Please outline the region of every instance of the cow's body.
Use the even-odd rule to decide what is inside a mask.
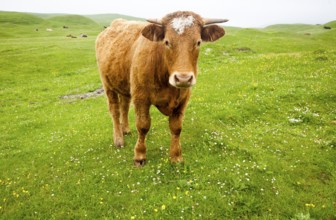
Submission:
[[[128,113],[131,97],[135,108],[138,139],[134,150],[135,154],[134,158],[135,166],[143,165],[146,159],[146,151],[145,138],[150,126],[149,107],[154,104],[162,113],[169,117],[169,125],[171,132],[171,142],[170,157],[172,162],[182,161],[180,141],[180,136],[184,111],[191,93],[191,86],[196,83],[198,53],[201,40],[206,41],[213,41],[224,35],[224,30],[216,25],[211,25],[209,29],[204,26],[204,20],[198,15],[191,12],[177,12],[168,15],[160,21],[155,21],[151,24],[144,22],[132,22],[119,19],[112,22],[110,26],[99,35],[96,42],[97,59],[104,89],[106,93],[114,127],[114,144],[118,147],[124,146],[123,134],[130,132],[128,121]]]

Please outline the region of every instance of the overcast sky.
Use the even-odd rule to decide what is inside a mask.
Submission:
[[[232,26],[249,27],[263,27],[271,24],[288,23],[322,24],[336,19],[336,0],[116,0],[22,0],[0,0],[0,11],[7,11],[31,12],[48,13],[90,14],[115,13],[128,15],[145,18],[159,18],[168,13],[179,10],[190,10],[195,12],[204,17],[223,18],[231,19],[226,25]]]

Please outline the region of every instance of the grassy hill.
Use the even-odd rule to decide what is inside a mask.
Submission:
[[[23,32],[27,36],[36,36],[41,35],[41,31],[37,34],[33,32],[37,29],[44,32],[48,28],[53,28],[53,35],[64,35],[65,31],[68,31],[69,35],[74,32],[72,31],[84,33],[95,34],[102,30],[103,26],[108,26],[113,19],[119,18],[123,18],[129,20],[145,20],[140,18],[130,16],[115,14],[84,15],[55,14],[32,13],[10,12],[4,12],[0,11],[0,21],[1,25],[0,30],[0,37],[19,36],[23,36]],[[67,26],[70,28],[68,30],[62,30],[63,26]],[[18,29],[13,25],[21,25],[22,27]],[[48,34],[44,33],[43,36]]]
[[[28,13],[36,16],[37,16],[41,18],[46,19],[51,17],[62,16],[66,15],[68,14],[60,13]]]
[[[127,20],[144,20],[144,19],[136,17],[129,16],[125,15],[115,14],[99,14],[95,15],[84,15],[89,18],[90,18],[96,22],[103,26],[108,26],[111,22],[113,20],[117,18],[123,18]]]
[[[64,15],[60,16],[56,16],[48,18],[45,20],[47,21],[54,26],[64,26],[62,25],[69,26],[98,26],[98,24],[91,19],[84,16],[76,15]]]
[[[301,33],[299,34],[309,33],[311,34],[320,33],[324,31],[323,25],[318,25],[300,24],[279,24],[275,25],[272,25],[265,28],[266,31],[280,32]]]
[[[101,86],[95,55],[95,37],[101,30],[101,24],[96,24],[75,15],[68,30],[62,28],[69,15],[47,16],[43,18],[19,13],[1,13],[0,39],[0,219],[290,219],[294,220],[311,219],[335,219],[336,171],[336,74],[335,70],[336,54],[336,30],[315,29],[320,27],[301,25],[283,25],[260,29],[226,27],[226,36],[216,42],[202,44],[198,63],[199,75],[186,111],[181,138],[181,142],[185,163],[176,165],[169,164],[170,134],[166,118],[153,107],[151,111],[152,125],[147,138],[147,164],[141,169],[134,168],[132,158],[136,135],[134,108],[130,108],[130,120],[131,134],[125,137],[125,148],[117,149],[112,144],[112,124],[104,96],[86,97]],[[88,38],[66,38],[67,33],[75,35],[85,31],[91,32]],[[44,29],[53,25],[54,31],[48,32]],[[309,29],[312,35],[304,35]]]
[[[29,13],[7,12],[0,12],[0,38],[13,37],[32,37],[59,36],[65,37],[63,36],[71,34],[78,37],[80,33],[85,33],[91,35],[95,35],[102,30],[101,26],[91,19],[87,17],[79,15],[49,14],[33,14]],[[47,32],[46,29],[52,29],[52,32]],[[68,29],[63,29],[63,26],[68,26]]]
[[[118,14],[107,14],[85,15],[54,14],[32,13],[8,12],[0,11],[0,23],[5,26],[13,24],[16,25],[23,25],[27,27],[33,26],[35,27],[40,26],[44,28],[47,27],[59,27],[64,25],[67,26],[79,27],[88,26],[86,27],[108,26],[111,22],[113,20],[117,18],[123,18],[127,20],[146,20],[141,18]],[[255,31],[260,33],[265,32],[274,32],[295,33],[302,34],[307,33],[311,34],[322,33],[324,32],[323,27],[324,25],[291,24],[275,24],[267,27],[263,29],[253,29],[247,28],[243,29],[234,27],[228,28],[231,31],[235,32],[240,31]],[[336,20],[325,24],[325,26],[336,27]]]
[[[21,25],[25,25],[40,24],[44,22],[44,19],[43,19],[39,17],[28,13],[12,12],[8,12],[0,11],[0,24],[3,25],[10,24]]]
[[[118,14],[96,14],[92,15],[82,15],[82,16],[90,19],[97,23],[101,26],[108,26],[111,22],[113,20],[117,18],[123,18],[127,20],[144,20],[144,19],[136,17]],[[53,17],[58,19],[55,20],[67,20],[64,18],[60,18],[65,16],[69,16],[71,17],[73,15],[63,14],[53,14],[35,13],[31,13],[31,14],[39,17],[44,19],[48,19]],[[77,18],[73,18],[76,20],[77,20]]]
[[[326,22],[325,26],[328,26],[332,28],[336,28],[336,21],[332,21],[327,23]]]

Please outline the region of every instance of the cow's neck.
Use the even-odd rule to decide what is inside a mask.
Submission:
[[[178,108],[186,101],[187,101],[190,93],[191,88],[185,89],[180,89],[170,86],[169,87],[163,88],[155,94],[152,100],[153,104],[164,114],[168,116],[172,114],[174,110]]]

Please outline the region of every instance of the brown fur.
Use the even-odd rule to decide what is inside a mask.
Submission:
[[[214,41],[224,35],[224,29],[216,25],[205,26],[201,17],[193,12],[177,12],[168,15],[162,19],[162,25],[152,24],[144,22],[132,22],[119,19],[113,21],[98,37],[96,43],[97,60],[104,89],[108,99],[108,103],[114,126],[114,144],[118,147],[124,146],[123,134],[130,132],[128,121],[128,113],[131,97],[135,108],[138,139],[134,149],[134,161],[137,166],[143,165],[146,159],[146,146],[145,141],[146,135],[150,128],[151,120],[149,113],[150,106],[154,105],[165,115],[169,117],[169,124],[171,135],[170,158],[173,163],[182,161],[180,137],[184,112],[191,93],[191,86],[196,82],[197,70],[197,62],[199,51],[199,45],[201,41]],[[186,17],[191,15],[194,19],[193,25],[187,27],[182,34],[178,34],[171,26],[172,19],[179,17]]]

